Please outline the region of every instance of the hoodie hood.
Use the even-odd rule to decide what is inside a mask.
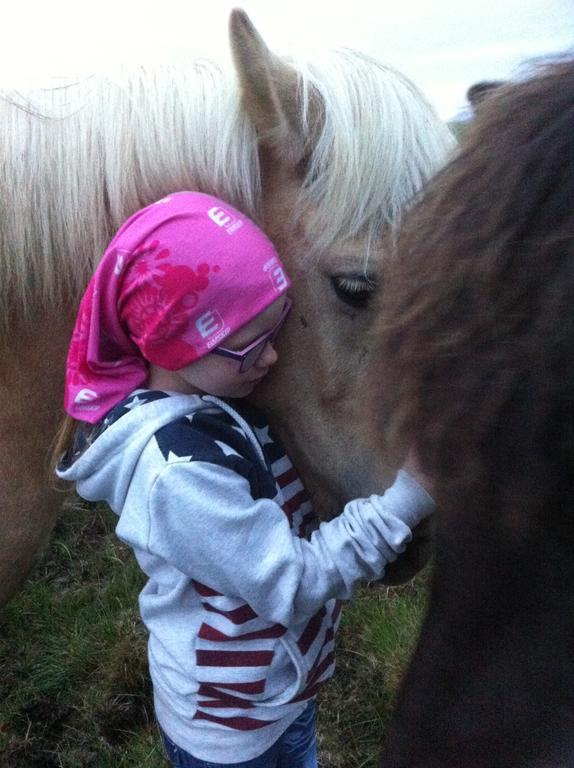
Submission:
[[[170,422],[202,409],[213,409],[213,403],[204,400],[198,395],[170,394],[140,390],[135,392],[111,411],[105,419],[94,427],[85,440],[86,447],[64,456],[57,470],[58,477],[66,481],[76,482],[79,495],[90,501],[106,501],[116,514],[120,514],[137,464],[145,447],[156,432]]]

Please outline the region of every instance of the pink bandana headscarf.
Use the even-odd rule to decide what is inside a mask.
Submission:
[[[182,368],[208,353],[228,336],[249,322],[288,289],[290,282],[272,244],[255,224],[228,204],[212,196],[193,192],[174,193],[138,212],[124,223],[108,247],[82,299],[68,354],[65,393],[65,410],[74,418],[94,424],[147,378],[148,362],[172,371]]]

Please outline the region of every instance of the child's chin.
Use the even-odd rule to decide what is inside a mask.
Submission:
[[[258,382],[247,382],[239,386],[222,391],[212,393],[219,397],[224,397],[237,399],[249,395],[253,390],[255,386]]]

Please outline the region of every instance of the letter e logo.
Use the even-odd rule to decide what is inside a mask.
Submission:
[[[225,210],[216,206],[209,209],[208,214],[209,218],[216,224],[220,227],[228,227],[233,221],[233,217],[228,214]]]
[[[276,266],[270,271],[269,275],[275,291],[279,293],[283,291],[287,288],[287,280],[282,268],[280,266]]]
[[[195,324],[202,338],[207,338],[220,330],[223,326],[223,322],[221,317],[217,311],[213,310],[209,310],[198,318]]]

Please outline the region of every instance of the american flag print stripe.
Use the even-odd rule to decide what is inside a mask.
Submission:
[[[246,731],[259,729],[268,726],[276,720],[264,720],[242,716],[226,717],[217,716],[210,713],[198,709],[194,719],[203,720],[207,720],[233,729]]]

